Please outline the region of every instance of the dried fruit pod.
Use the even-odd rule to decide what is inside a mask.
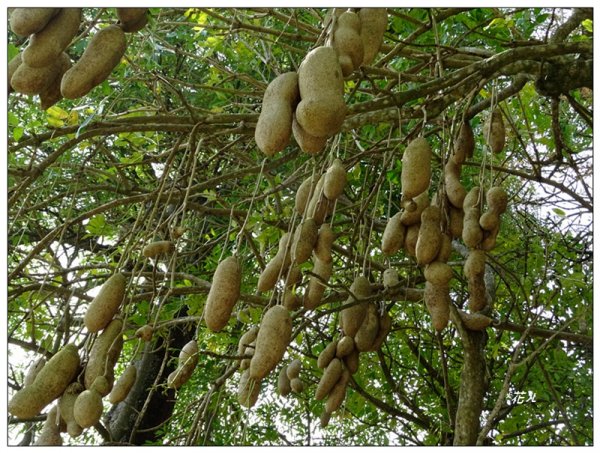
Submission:
[[[501,214],[505,212],[507,207],[508,201],[508,195],[502,187],[498,186],[494,186],[489,189],[486,195],[486,201],[490,209],[495,212]]]
[[[102,397],[96,390],[85,390],[77,396],[73,409],[73,415],[75,421],[80,427],[85,428],[93,426],[100,420],[103,410]]]
[[[317,183],[317,184],[308,206],[306,215],[313,218],[318,226],[322,224],[327,216],[331,213],[334,203],[325,197],[323,192],[324,176],[323,174]]]
[[[350,287],[350,293],[341,312],[341,322],[342,328],[345,334],[351,337],[355,335],[363,321],[367,310],[367,305],[364,303],[359,303],[345,308],[345,306],[352,304],[359,300],[369,297],[371,294],[371,289],[370,284],[367,278],[363,276],[357,276]],[[357,298],[356,300],[353,295]]]
[[[452,240],[448,234],[442,232],[442,238],[441,242],[440,249],[436,258],[435,257],[435,261],[439,261],[444,263],[448,262],[452,252]]]
[[[456,164],[461,165],[465,162],[466,158],[471,158],[473,155],[475,144],[473,131],[469,122],[463,122],[461,125],[458,136],[454,143],[454,151],[451,158]]]
[[[249,408],[253,406],[257,402],[260,391],[261,381],[254,379],[250,377],[250,372],[247,370],[241,375],[238,387],[238,400],[239,404],[245,407]]]
[[[480,245],[481,250],[489,251],[495,248],[498,234],[500,229],[500,221],[498,226],[491,231],[484,231],[484,237]]]
[[[292,323],[289,311],[282,306],[278,305],[269,309],[265,314],[262,320],[256,340],[255,352],[250,364],[250,376],[254,379],[262,380],[269,372],[273,370],[282,358],[289,343],[291,338],[292,328]]]
[[[355,348],[355,343],[353,337],[349,336],[350,335],[346,335],[340,339],[337,343],[335,354],[336,358],[342,358],[346,356],[352,352]]]
[[[137,22],[125,24],[126,23],[119,23],[118,26],[123,29],[124,33],[133,33],[137,32],[141,30],[147,25],[148,21],[148,15],[144,13]]]
[[[435,261],[425,267],[424,272],[425,279],[429,282],[435,285],[441,286],[448,285],[453,276],[452,268],[448,264],[439,261]]]
[[[162,241],[155,241],[150,243],[146,245],[142,251],[143,256],[150,258],[155,258],[161,255],[171,254],[175,249],[175,245],[172,241],[164,240]]]
[[[397,270],[392,268],[389,268],[384,271],[383,276],[383,285],[385,289],[390,289],[388,288],[394,287],[399,284],[399,278]]]
[[[424,210],[421,217],[422,220],[415,248],[415,253],[418,265],[425,265],[431,263],[438,254],[441,245],[442,235],[440,228],[441,215],[440,210],[437,206],[431,205]]]
[[[494,154],[501,152],[504,147],[506,135],[505,128],[500,108],[496,107],[487,118],[483,128],[484,139]]]
[[[266,265],[264,269],[261,273],[258,280],[257,287],[258,292],[265,292],[273,289],[278,281],[279,277],[283,270],[284,261],[283,256],[278,254]]]
[[[346,9],[347,8],[328,8],[323,23],[329,26],[334,19],[335,17],[335,20],[341,16]]]
[[[80,393],[84,391],[84,387],[76,381],[67,387],[60,398],[58,404],[60,416],[66,423],[67,433],[73,438],[77,437],[81,434],[83,429],[75,420],[73,412],[75,402]]]
[[[145,325],[136,330],[135,335],[136,337],[141,339],[142,341],[147,342],[151,340],[153,335],[154,330],[152,326],[148,325]]]
[[[105,376],[110,384],[109,392],[114,382],[114,367],[118,359],[122,349],[123,343],[122,328],[124,322],[120,319],[113,319],[96,339],[90,352],[88,362],[85,369],[84,379],[85,387],[90,389],[95,379],[99,376]]]
[[[281,368],[278,378],[278,393],[282,396],[287,396],[291,391],[291,386],[290,379],[287,375],[287,370],[285,366]]]
[[[319,305],[323,297],[326,288],[326,284],[331,276],[333,271],[333,261],[326,262],[322,261],[318,258],[314,256],[314,266],[311,272],[317,276],[311,276],[307,290],[304,296],[304,306],[306,309],[313,310]]]
[[[180,352],[178,359],[178,366],[182,368],[185,367],[194,369],[198,363],[199,357],[199,351],[197,342],[195,340],[191,340],[183,346]]]
[[[402,210],[401,219],[401,223],[408,227],[412,225],[419,224],[421,220],[421,215],[424,209],[430,205],[429,196],[427,191],[425,191],[419,195],[412,200],[415,208],[409,211],[407,207],[403,212]]]
[[[294,393],[301,393],[304,389],[304,384],[302,380],[297,377],[290,380],[290,384],[291,388]]]
[[[387,28],[387,8],[361,8],[358,13],[361,24],[361,29],[360,34],[363,45],[364,51],[362,66],[366,66],[372,63],[380,48],[383,42],[384,34]]]
[[[407,227],[406,234],[404,244],[404,248],[407,254],[411,256],[416,257],[416,246],[419,236],[420,224],[415,224]]]
[[[491,318],[479,313],[468,313],[464,311],[459,309],[458,312],[462,321],[466,328],[471,330],[480,331],[490,326],[493,320]]]
[[[47,91],[60,72],[64,63],[64,58],[57,58],[48,66],[37,68],[33,68],[22,62],[14,71],[10,81],[10,86],[17,92],[28,95],[34,95]]]
[[[341,160],[336,158],[327,170],[325,174],[323,188],[323,193],[329,200],[334,201],[342,194],[347,183],[347,179],[346,170]]]
[[[325,428],[329,423],[331,415],[332,414],[324,410],[321,414],[320,419],[320,424],[321,428]]]
[[[481,191],[479,185],[471,189],[465,198],[463,206],[464,214],[462,237],[464,243],[470,248],[476,248],[481,242],[483,238],[483,231],[480,226],[479,223],[480,212],[479,203]]]
[[[318,357],[317,364],[318,368],[325,369],[334,357],[335,357],[337,349],[338,340],[332,340],[321,352]]]
[[[471,250],[464,264],[464,275],[467,277],[469,293],[469,308],[475,312],[482,310],[486,304],[486,295],[484,278],[486,257],[484,251],[480,250]]]
[[[105,376],[97,376],[90,387],[90,390],[94,390],[102,396],[105,396],[109,394],[111,390],[111,385]]]
[[[119,20],[119,25],[123,30],[125,32],[136,32],[142,29],[146,25],[148,21],[147,14],[148,8],[116,8],[117,16]]]
[[[465,262],[464,267],[464,273],[467,278],[483,275],[485,270],[485,265],[486,257],[484,252],[480,250],[471,250]]]
[[[479,223],[480,227],[484,230],[488,232],[494,230],[498,226],[499,222],[499,216],[495,213],[491,211],[487,211],[480,216]]]
[[[379,330],[379,316],[377,312],[377,306],[373,303],[369,303],[367,310],[367,314],[356,334],[354,337],[355,347],[358,351],[363,352],[370,350]]]
[[[308,154],[313,155],[319,154],[325,148],[328,138],[329,137],[315,137],[306,132],[298,122],[294,113],[292,124],[292,129],[293,135],[298,145],[302,151]]]
[[[406,229],[405,225],[401,222],[402,214],[402,210],[390,218],[387,223],[382,238],[382,251],[385,255],[390,256],[394,254],[400,250],[404,244]]]
[[[502,187],[494,186],[487,191],[486,198],[488,207],[488,211],[481,215],[479,222],[481,228],[487,231],[492,231],[498,228],[500,223],[500,215],[507,209],[508,198],[506,193]]]
[[[287,232],[282,235],[279,241],[277,255],[280,256],[283,262],[282,267],[284,271],[287,270],[291,263],[291,253],[292,233]]]
[[[310,51],[303,60],[298,70],[298,80],[301,100],[296,109],[296,119],[303,130],[313,137],[331,137],[339,132],[346,115],[347,110],[343,96],[344,85],[342,73],[335,50],[330,47],[320,46]]]
[[[259,326],[253,326],[246,332],[242,335],[238,343],[238,347],[237,351],[238,355],[242,355],[248,346],[254,342],[255,342],[259,330]]]
[[[261,112],[258,119],[255,131],[255,140],[260,150],[266,155],[270,157],[282,150],[287,146],[290,140],[292,132],[292,128],[293,112],[299,100],[298,75],[296,72],[287,72],[278,76],[270,82],[265,91],[263,98]]]
[[[318,228],[317,224],[313,218],[308,218],[299,224],[296,228],[292,242],[291,253],[292,263],[301,264],[307,261],[310,257],[318,237]]]
[[[461,171],[460,166],[451,159],[447,161],[447,162],[444,168],[444,176],[446,193],[450,202],[454,206],[457,208],[462,208],[467,191],[462,185],[460,181],[460,173]]]
[[[50,20],[60,12],[61,8],[36,8],[25,7],[21,8],[14,8],[9,18],[10,29],[17,35],[25,37],[43,30]]]
[[[244,359],[240,361],[240,367],[239,365],[240,370],[246,370],[249,368],[251,359]],[[251,350],[254,351],[254,349]]]
[[[448,230],[452,238],[461,238],[463,230],[464,222],[464,213],[463,208],[459,209],[449,205],[449,217]]]
[[[256,345],[256,340],[253,340],[244,350],[244,355],[252,357],[254,354],[255,349]]]
[[[94,333],[104,329],[110,322],[117,313],[125,295],[125,290],[127,281],[124,275],[120,273],[116,273],[109,277],[102,286],[99,292],[89,305],[84,316],[84,323],[89,332]]]
[[[29,385],[16,392],[8,403],[8,412],[20,419],[28,419],[34,417],[39,414],[44,407],[60,396],[75,377],[79,369],[80,361],[78,351],[75,345],[71,344],[67,344],[48,361],[37,374],[35,380]]]
[[[24,63],[32,68],[41,68],[53,65],[67,47],[78,32],[81,21],[82,8],[62,8],[59,13],[50,20],[43,29],[30,36],[29,43],[27,47],[23,50],[22,58]]]
[[[229,320],[234,307],[240,295],[241,287],[241,267],[237,256],[230,256],[221,261],[215,271],[210,289],[208,294],[204,312],[204,317],[207,327],[215,333],[223,329]]]
[[[302,364],[300,360],[299,359],[295,359],[287,365],[286,372],[289,379],[297,378],[299,375],[301,370]]]
[[[317,241],[315,245],[314,251],[314,255],[320,260],[324,262],[328,262],[332,261],[332,246],[335,239],[335,234],[329,224],[322,224],[318,231],[318,236]]]
[[[190,379],[193,373],[194,369],[193,367],[177,367],[174,371],[169,374],[167,378],[167,385],[168,387],[176,390],[180,388]]]
[[[432,319],[432,325],[438,332],[443,330],[447,326],[449,318],[449,310],[450,302],[449,287],[446,285],[435,285],[427,281],[425,284],[424,299],[428,310]]]
[[[108,397],[109,402],[112,404],[116,404],[121,402],[125,400],[131,389],[135,383],[137,376],[137,368],[132,364],[125,369],[123,373],[117,381],[114,386]]]
[[[356,13],[349,11],[344,11],[337,19],[333,35],[332,46],[337,52],[343,75],[348,76],[361,65],[364,58],[364,51],[363,42],[361,38],[361,24],[360,17]]]
[[[295,286],[299,285],[301,283],[303,275],[299,265],[295,263],[289,267],[284,283],[285,289],[291,289]]]
[[[287,310],[292,311],[296,310],[303,306],[303,299],[295,293],[294,289],[285,289],[282,300],[282,304]]]
[[[95,87],[107,79],[110,74],[120,61],[124,54],[126,49],[126,39],[123,31],[118,25],[111,25],[100,30],[92,37],[79,61],[64,75],[61,84],[61,91],[63,96],[68,99],[75,99],[84,96]]]
[[[320,380],[315,393],[315,399],[320,400],[324,399],[330,392],[341,377],[343,369],[341,360],[335,357],[329,364],[326,368]]]
[[[59,426],[57,422],[58,418],[58,407],[56,404],[48,413],[41,432],[34,445],[37,446],[59,446],[63,444],[62,438],[60,434]]]
[[[410,142],[406,148],[403,155],[402,160],[401,183],[403,196],[408,200],[413,199],[428,189],[431,178],[431,166],[432,152],[429,144],[426,139],[422,137],[418,137]]]
[[[350,374],[354,374],[358,371],[360,362],[359,361],[360,352],[356,349],[352,349],[354,350],[349,354],[343,358],[344,365]]]
[[[32,384],[35,380],[38,374],[45,365],[47,360],[43,357],[40,357],[32,363],[28,369],[23,382],[23,387],[26,387]]]
[[[379,319],[379,329],[375,338],[369,350],[370,351],[375,351],[379,350],[381,346],[387,337],[391,329],[392,324],[392,320],[388,312],[384,310],[383,314]]]
[[[295,210],[299,215],[304,216],[306,209],[311,198],[314,192],[318,179],[317,177],[311,176],[303,181],[300,185],[296,192],[295,199]]]
[[[42,110],[46,110],[62,99],[62,95],[60,88],[62,77],[72,66],[71,60],[67,54],[63,52],[59,58],[60,63],[54,80],[43,90],[39,92],[40,102],[40,106]]]
[[[325,408],[326,412],[332,413],[340,407],[345,397],[347,385],[350,379],[350,372],[346,369],[344,369],[339,379],[332,389],[329,393],[326,403]]]

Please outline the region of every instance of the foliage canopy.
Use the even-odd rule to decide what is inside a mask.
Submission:
[[[38,356],[51,357],[63,344],[76,343],[85,362],[95,337],[83,327],[84,314],[97,288],[116,270],[129,279],[122,312],[126,327],[117,376],[133,361],[147,381],[124,403],[105,409],[106,418],[75,440],[63,434],[65,444],[257,445],[589,445],[593,443],[592,372],[592,17],[591,9],[515,8],[389,8],[384,43],[374,62],[345,78],[344,94],[348,112],[340,133],[329,139],[325,151],[314,156],[303,153],[293,139],[283,152],[267,159],[255,145],[254,132],[265,88],[279,73],[296,70],[309,50],[324,43],[329,10],[312,8],[188,9],[151,7],[147,26],[127,36],[127,52],[108,79],[82,98],[62,101],[43,111],[37,97],[13,93],[8,97],[8,397],[22,387],[25,370]],[[423,300],[424,270],[403,250],[387,258],[381,251],[381,238],[388,219],[401,209],[402,155],[409,141],[423,135],[433,148],[431,196],[444,188],[443,170],[462,120],[470,121],[475,137],[475,152],[462,167],[461,181],[464,187],[503,185],[509,200],[495,248],[487,253],[486,289],[491,301],[486,313],[494,323],[481,333],[466,329],[455,317],[440,334],[434,330]],[[294,335],[281,364],[300,359],[304,392],[283,397],[276,392],[279,367],[264,380],[258,403],[249,410],[237,404],[237,341],[250,326],[258,325],[268,305],[281,302],[282,288],[261,294],[255,289],[261,271],[277,251],[279,238],[301,221],[293,209],[296,190],[307,177],[323,173],[337,156],[344,163],[348,183],[329,221],[334,231],[333,270],[322,304],[315,310],[293,310]],[[313,399],[322,371],[315,364],[320,351],[339,334],[338,315],[355,275],[369,277],[375,302],[392,317],[392,328],[379,351],[360,353],[360,370],[352,376],[342,408],[334,413],[326,429],[318,425],[324,402]],[[219,333],[209,332],[201,318],[212,276],[220,260],[236,252],[242,264],[242,295],[227,326]],[[201,358],[191,380],[175,393],[164,385],[183,344],[195,337]],[[94,31],[117,21],[113,8],[84,8],[82,26],[67,53],[77,61]],[[462,268],[469,250],[456,238],[450,259],[452,312],[468,305],[469,287]],[[504,151],[492,155],[483,138],[483,122],[495,107],[500,109],[507,129]],[[10,443],[34,443],[50,405],[37,420],[9,419]],[[153,240],[169,240],[174,227],[185,227],[173,253],[157,261],[142,256],[143,247]],[[390,290],[382,286],[382,272],[389,267],[397,269],[401,282]],[[152,343],[141,343],[133,334],[146,323],[155,326]],[[8,33],[9,59],[26,45],[26,38]],[[304,292],[313,266],[306,262],[298,294]]]

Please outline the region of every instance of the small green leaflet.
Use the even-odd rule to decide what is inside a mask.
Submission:
[[[112,236],[114,231],[113,227],[106,223],[106,217],[102,214],[98,214],[91,218],[89,222],[86,226],[86,229],[90,235],[95,236]]]

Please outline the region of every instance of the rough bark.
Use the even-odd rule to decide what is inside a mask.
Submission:
[[[542,65],[542,70],[540,75],[536,81],[535,86],[539,93],[546,96],[558,96],[562,94],[567,94],[572,90],[583,87],[593,89],[593,59],[581,59],[567,58],[548,61]]]
[[[176,400],[175,390],[159,388],[151,391],[158,375],[160,382],[166,382],[166,378],[175,368],[174,360],[169,366],[165,366],[160,376],[162,364],[170,350],[180,351],[184,344],[191,340],[193,335],[193,330],[188,330],[179,325],[175,325],[171,330],[167,340],[158,339],[157,344],[149,341],[145,346],[141,358],[135,362],[138,379],[125,400],[111,408],[107,415],[107,426],[111,434],[112,441],[117,442],[131,443],[135,445],[143,445],[161,439],[157,434],[158,428],[172,415]],[[136,428],[138,414],[143,410],[147,397],[151,397],[147,407],[141,414],[142,418]]]
[[[454,433],[453,445],[475,445],[480,426],[480,418],[486,385],[485,378],[485,367],[484,346],[487,333],[462,329],[461,335],[464,351],[464,359],[461,377],[459,396]]]
[[[468,330],[463,324],[455,307],[451,306],[450,316],[459,333],[463,348],[463,365],[461,373],[460,387],[455,419],[453,446],[475,445],[480,429],[480,418],[487,385],[486,376],[485,346],[487,342],[487,331],[478,331]],[[492,268],[486,263],[484,277],[487,303],[482,313],[488,314],[492,311],[495,298],[494,276]],[[461,244],[454,241],[452,246],[460,253],[466,257],[469,250]]]

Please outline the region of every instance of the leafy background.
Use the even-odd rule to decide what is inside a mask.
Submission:
[[[456,9],[391,8],[383,49],[373,65],[353,73],[344,84],[349,113],[342,132],[316,158],[303,154],[293,140],[283,153],[265,160],[252,139],[266,84],[280,73],[296,69],[308,51],[321,41],[326,8],[268,9],[151,8],[149,25],[128,37],[127,53],[108,79],[81,100],[64,100],[43,112],[36,97],[10,94],[7,109],[8,261],[7,320],[9,395],[21,386],[26,367],[39,355],[49,355],[68,342],[76,342],[85,357],[92,340],[80,321],[95,290],[114,269],[125,271],[130,278],[124,314],[127,320],[126,341],[116,374],[141,356],[143,349],[133,335],[138,326],[155,322],[160,343],[172,339],[175,329],[197,337],[202,354],[199,369],[175,396],[173,414],[144,443],[174,445],[451,445],[464,355],[464,343],[453,323],[436,337],[422,300],[409,301],[396,294],[378,293],[393,317],[393,328],[380,352],[361,355],[361,366],[342,406],[325,430],[318,427],[322,404],[312,397],[320,375],[315,358],[337,332],[337,311],[354,276],[365,271],[375,285],[388,265],[397,269],[407,288],[423,289],[422,272],[403,252],[386,259],[379,249],[386,219],[399,210],[401,158],[408,139],[423,129],[434,150],[432,192],[440,185],[441,161],[449,154],[457,123],[467,111],[477,140],[475,155],[462,167],[463,186],[502,184],[509,194],[509,211],[504,214],[497,247],[487,256],[493,272],[494,316],[498,325],[485,332],[485,394],[480,422],[490,426],[483,443],[498,445],[589,445],[593,443],[592,368],[592,90],[581,85],[550,96],[540,94],[535,81],[546,58],[588,58],[593,36],[591,13],[582,10],[520,7]],[[295,313],[294,324],[305,326],[288,348],[284,363],[299,357],[306,391],[286,398],[276,395],[276,372],[265,382],[258,405],[248,411],[237,404],[238,372],[219,380],[230,367],[240,334],[256,323],[275,294],[256,294],[256,281],[264,265],[276,253],[279,237],[292,227],[294,191],[307,176],[324,171],[335,155],[341,157],[348,171],[348,185],[331,222],[337,236],[334,269],[324,306],[315,312]],[[200,321],[209,283],[219,259],[232,253],[239,238],[243,269],[242,297],[227,328],[220,334],[210,333]],[[490,156],[480,131],[491,102],[498,100],[505,115],[508,142],[500,156]],[[116,21],[113,9],[85,8],[82,32],[67,51],[74,60],[81,56],[92,31]],[[177,242],[177,254],[157,263],[144,259],[140,249],[154,239],[166,239],[174,225],[188,229]],[[451,286],[454,306],[463,307],[468,297],[460,242],[450,261],[456,274]],[[41,421],[8,420],[10,443],[32,442],[41,428]],[[63,436],[64,443],[93,444],[111,441],[110,422],[103,422],[106,429],[90,430],[76,440]],[[495,55],[527,48],[529,53],[489,73],[480,68]],[[552,57],[544,56],[545,46],[574,17],[579,18]],[[7,51],[10,60],[25,42],[9,32]],[[451,75],[471,65],[479,65],[472,75],[448,85]],[[170,346],[167,362],[175,362],[178,348]],[[159,378],[156,393],[165,390]]]

